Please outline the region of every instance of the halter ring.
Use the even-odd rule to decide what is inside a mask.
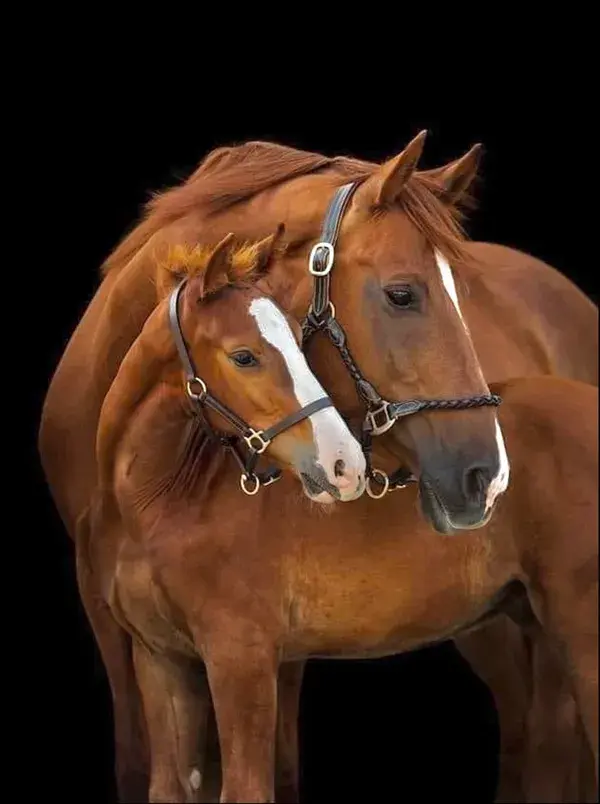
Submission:
[[[243,473],[240,478],[240,485],[245,494],[249,496],[253,496],[258,493],[261,486],[260,479],[255,475],[250,475]],[[253,478],[255,485],[250,491],[246,484]],[[268,485],[272,481],[271,481],[265,485]]]
[[[202,401],[207,394],[207,388],[205,382],[201,378],[197,377],[191,377],[186,380],[186,391],[189,397],[198,402]],[[194,385],[200,385],[200,393],[195,392],[193,389]]]
[[[388,475],[384,472],[378,469],[373,469],[371,476],[366,479],[366,490],[368,495],[374,500],[381,499],[388,492],[390,483]],[[383,490],[378,494],[374,493],[371,487],[371,481],[377,476],[382,478]]]

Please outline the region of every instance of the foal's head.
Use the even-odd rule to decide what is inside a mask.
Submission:
[[[256,286],[255,282],[268,271],[279,233],[257,243],[234,248],[232,235],[228,235],[212,251],[201,247],[173,249],[158,273],[159,294],[170,292],[178,280],[187,280],[179,300],[179,320],[189,353],[197,372],[210,394],[256,431],[266,430],[327,394],[311,371],[299,346],[301,332],[299,324],[283,312],[273,300]],[[265,453],[298,475],[308,498],[323,503],[354,500],[364,492],[365,462],[360,446],[334,407],[318,410],[274,437]],[[236,430],[216,412],[209,410],[204,412],[214,430],[235,434]]]

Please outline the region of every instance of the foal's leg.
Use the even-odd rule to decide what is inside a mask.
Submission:
[[[221,752],[223,783],[220,802],[274,803],[274,776],[277,705],[277,682],[278,664],[275,647],[270,640],[250,623],[233,623],[230,619],[208,637],[201,635],[205,647],[204,656],[216,714]]]
[[[278,702],[276,744],[275,787],[275,799],[278,804],[296,804],[299,800],[299,765],[298,724],[300,695],[305,661],[280,664],[278,679]],[[214,708],[211,701],[207,724],[206,750],[204,764],[202,801],[218,801],[221,784],[221,763],[216,722],[214,718]]]
[[[303,676],[306,662],[302,661],[282,664],[279,669],[276,758],[275,783],[277,804],[297,804],[299,800],[299,766],[298,721],[301,689]]]
[[[201,801],[201,795],[207,714],[210,701],[206,679],[198,663],[187,660],[176,660],[152,652],[139,642],[134,643],[134,662],[138,684],[141,692],[149,734],[151,765],[149,801],[153,804],[179,802],[194,804]]]

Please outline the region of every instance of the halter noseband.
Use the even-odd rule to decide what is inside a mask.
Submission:
[[[367,409],[361,430],[361,443],[367,463],[367,494],[376,499],[383,497],[387,492],[401,488],[416,480],[410,471],[400,468],[390,476],[378,469],[373,469],[371,462],[372,437],[383,434],[393,426],[398,419],[426,410],[455,410],[486,406],[499,406],[502,400],[498,395],[492,394],[453,399],[427,400],[418,399],[390,402],[384,399],[363,375],[348,349],[345,331],[336,319],[335,308],[330,297],[330,280],[335,258],[335,249],[344,213],[359,182],[342,185],[335,193],[326,212],[319,242],[311,250],[309,260],[309,271],[314,277],[312,302],[302,326],[303,346],[316,331],[324,331],[337,349],[345,366],[353,380],[359,397],[366,405]],[[373,480],[384,488],[377,494],[372,487]]]
[[[179,299],[187,280],[183,280],[171,294],[169,302],[169,323],[175,342],[178,353],[186,374],[186,391],[188,396],[195,404],[195,412],[199,417],[208,437],[219,442],[224,449],[232,453],[241,471],[240,483],[242,490],[251,497],[258,492],[261,486],[268,486],[281,478],[281,470],[275,467],[270,467],[263,473],[254,472],[258,459],[276,436],[320,410],[334,405],[328,396],[321,397],[282,419],[281,421],[265,430],[255,430],[232,411],[209,393],[205,382],[198,375],[184,338],[179,318]],[[244,460],[238,437],[215,432],[205,415],[204,408],[212,409],[237,430],[248,449],[248,454]]]

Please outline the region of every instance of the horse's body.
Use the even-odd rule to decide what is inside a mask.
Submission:
[[[350,506],[336,506],[329,516],[317,517],[282,479],[276,506],[267,496],[236,507],[239,490],[235,478],[225,473],[207,495],[203,479],[178,502],[166,494],[140,512],[134,501],[153,471],[153,456],[173,446],[175,434],[161,425],[166,411],[150,404],[116,450],[139,456],[139,470],[118,458],[114,484],[120,513],[128,527],[108,528],[104,515],[97,515],[91,526],[100,528],[101,538],[91,538],[89,562],[100,573],[113,614],[135,637],[135,663],[147,719],[153,759],[151,801],[196,800],[202,758],[198,743],[207,696],[201,694],[198,658],[205,662],[218,720],[224,771],[223,801],[272,801],[278,665],[299,662],[311,656],[347,658],[385,656],[446,638],[477,624],[485,615],[497,615],[513,597],[515,582],[523,583],[536,618],[529,623],[530,632],[564,657],[564,669],[573,683],[588,739],[597,755],[597,388],[550,378],[538,378],[505,384],[501,420],[511,457],[513,481],[489,525],[448,540],[428,529],[417,511],[414,489],[390,497],[381,505],[365,496]],[[151,428],[161,434],[151,447],[144,436]],[[227,527],[217,530],[213,524],[227,510]]]
[[[282,220],[297,247],[285,264],[273,270],[268,280],[271,291],[285,309],[302,318],[310,299],[311,280],[306,271],[307,252],[318,237],[320,223],[333,188],[349,178],[371,174],[374,166],[305,155],[263,146],[250,146],[214,153],[183,188],[173,192],[113,255],[102,283],[70,341],[54,377],[46,399],[40,435],[40,446],[46,475],[63,521],[72,537],[87,531],[87,513],[98,482],[94,446],[101,405],[124,357],[158,300],[153,281],[154,257],[169,244],[181,242],[216,241],[232,230],[242,237],[258,239],[271,233]],[[541,373],[556,374],[597,384],[597,309],[572,283],[548,266],[515,250],[493,245],[470,243],[463,248],[482,269],[469,274],[469,295],[460,301],[487,380],[493,381]],[[135,706],[127,640],[108,615],[91,576],[80,578],[82,596],[96,633],[117,703],[117,745],[131,754],[138,742],[131,732],[135,720],[126,709]],[[338,259],[342,262],[332,283],[332,294],[342,320],[345,307],[345,281],[356,271],[369,272],[369,258],[376,259],[382,248],[402,250],[402,244],[363,229],[350,219],[344,223]],[[311,363],[343,413],[356,397],[328,344],[310,348]],[[346,239],[351,237],[353,226],[361,229],[359,258],[344,260]],[[501,660],[493,656],[493,668]],[[367,374],[367,357],[362,366]],[[501,685],[493,689],[501,695]],[[352,336],[348,321],[343,322]]]

